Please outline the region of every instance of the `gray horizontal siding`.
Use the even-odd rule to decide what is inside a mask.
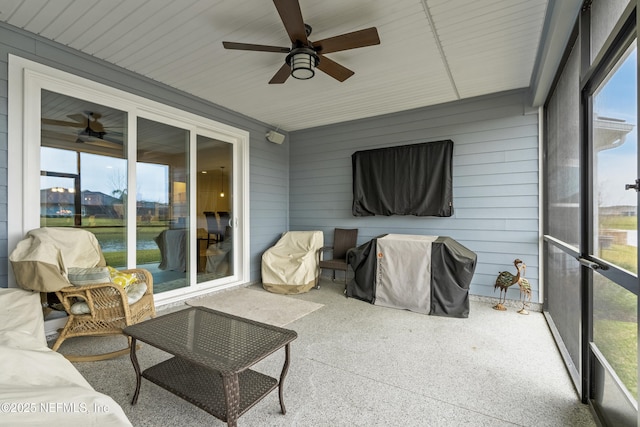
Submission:
[[[514,91],[432,107],[290,133],[290,230],[324,230],[326,244],[330,244],[334,227],[359,228],[359,245],[381,234],[390,233],[450,236],[478,254],[478,263],[471,287],[471,294],[495,297],[494,285],[497,274],[504,270],[515,273],[513,259],[521,257],[527,264],[526,276],[532,284],[534,301],[538,299],[538,243],[539,239],[538,220],[539,205],[538,192],[538,112],[525,108],[525,91]],[[352,193],[351,156],[355,151],[437,140],[450,139],[454,141],[453,166],[454,216],[447,218],[401,216],[354,217],[351,213]],[[509,298],[519,298],[518,289],[508,292]]]
[[[67,48],[0,23],[0,286],[6,282],[8,249],[7,244],[7,55],[11,53],[160,102],[249,131],[251,135],[250,149],[251,219],[251,280],[260,280],[260,255],[287,229],[322,229],[329,244],[334,226],[360,228],[359,244],[384,233],[449,235],[477,253],[479,262],[472,284],[472,294],[493,295],[493,283],[498,271],[513,271],[512,259],[521,257],[528,264],[527,275],[538,295],[537,208],[538,183],[538,130],[537,115],[524,107],[523,92],[515,92],[296,132],[282,145],[271,144],[263,137],[269,127],[262,123]],[[451,138],[454,142],[454,216],[450,218],[383,217],[359,218],[351,217],[351,154],[358,150],[429,141]],[[510,297],[517,298],[517,291],[510,291]]]
[[[7,285],[8,252],[12,249],[7,247],[7,99],[8,54],[13,54],[162,103],[245,130],[250,132],[250,212],[251,218],[250,281],[260,280],[260,256],[288,226],[288,195],[289,191],[288,144],[278,145],[267,142],[264,136],[270,128],[263,123],[115,66],[13,27],[0,23],[0,287]]]

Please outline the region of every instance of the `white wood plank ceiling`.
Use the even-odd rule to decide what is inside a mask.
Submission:
[[[284,62],[285,54],[277,53],[224,50],[222,40],[289,47],[290,43],[274,4],[266,0],[0,0],[0,20],[264,122],[276,127],[290,131],[426,106],[496,92],[529,86],[541,36],[548,0],[299,0],[305,22],[313,27],[311,41],[374,26],[379,30],[380,45],[327,54],[329,58],[354,71],[355,75],[341,83],[320,71],[310,80],[289,79],[281,86],[267,83]]]

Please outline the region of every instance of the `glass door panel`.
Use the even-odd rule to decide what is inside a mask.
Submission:
[[[233,275],[234,271],[233,206],[233,148],[231,144],[203,136],[197,135],[197,177],[196,190],[197,244],[196,252],[198,257],[197,265],[198,269],[197,283],[209,281]]]
[[[594,222],[594,253],[599,257],[631,272],[637,272],[637,204],[635,192],[625,190],[625,184],[634,182],[636,178],[638,148],[635,129],[637,109],[636,104],[636,49],[634,44],[629,50],[625,58],[596,92],[593,99],[594,116],[593,120],[594,198],[593,202]]]
[[[97,237],[108,265],[118,268],[138,266],[149,270],[154,277],[154,292],[158,293],[193,286],[195,291],[214,286],[246,282],[249,274],[248,233],[235,225],[248,224],[249,213],[244,202],[248,197],[248,157],[249,133],[226,125],[141,98],[122,97],[118,91],[104,86],[100,91],[71,75],[41,78],[35,73],[33,78],[23,82],[25,94],[38,93],[41,99],[31,96],[22,98],[25,106],[19,113],[25,128],[39,133],[41,137],[9,142],[19,159],[11,165],[15,172],[12,176],[27,176],[24,192],[13,190],[11,197],[15,206],[20,206],[9,219],[13,235],[38,226],[58,226],[86,228]],[[183,289],[164,296],[171,300],[188,296],[191,289]],[[215,226],[210,225],[204,212],[212,212]],[[16,70],[28,70],[30,66],[14,64]],[[39,114],[33,115],[35,105],[40,108]]]
[[[190,251],[188,247],[189,237],[188,157],[189,131],[181,128],[142,118],[137,118],[136,202],[136,219],[137,265],[150,271],[154,278],[154,293],[158,293],[189,286]]]
[[[40,198],[40,226],[46,226],[86,228],[96,235],[108,264],[115,267],[125,266],[127,257],[126,236],[126,210],[123,202],[127,193],[127,175],[125,141],[126,129],[126,113],[115,109],[53,92],[43,90],[41,99]]]
[[[606,359],[633,398],[637,401],[637,370],[638,366],[637,333],[637,299],[635,295],[619,285],[599,274],[595,274],[593,286],[593,341],[599,350]]]
[[[593,172],[590,184],[593,188],[591,203],[592,220],[590,258],[599,262],[598,268],[590,270],[590,278],[592,300],[590,353],[589,357],[592,375],[590,395],[595,406],[607,423],[618,425],[635,425],[637,416],[638,352],[637,313],[637,297],[638,291],[637,264],[637,192],[625,190],[625,184],[634,183],[638,175],[637,118],[637,74],[636,43],[634,42],[625,52],[592,95],[593,115],[591,119],[592,139],[591,155]]]

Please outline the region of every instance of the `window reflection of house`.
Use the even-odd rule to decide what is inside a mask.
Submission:
[[[607,169],[603,170],[597,166],[600,161],[599,154],[604,151],[618,148],[625,144],[628,134],[634,129],[634,125],[626,122],[625,120],[595,115],[593,122],[593,160],[594,182],[599,184],[605,182],[612,171]],[[594,243],[594,252],[602,256],[601,250],[611,248],[612,244],[624,246],[628,244],[628,232],[624,230],[617,230],[607,225],[604,221],[607,217],[637,216],[637,208],[630,206],[622,205],[603,206],[600,198],[595,198],[594,214],[596,218],[592,226],[594,233],[598,238]]]
[[[570,242],[577,247],[579,242],[578,229],[567,225],[580,217],[579,213],[580,193],[580,159],[577,151],[562,153],[555,153],[555,157],[558,161],[554,168],[549,168],[548,180],[550,188],[554,188],[555,192],[547,207],[549,216],[556,219],[555,225],[563,229],[565,241]],[[624,120],[594,115],[593,122],[593,133],[594,149],[595,153],[620,147],[625,143],[628,134],[636,127]],[[597,156],[594,156],[594,171],[597,171]],[[561,226],[560,218],[564,219],[566,226]],[[565,147],[558,147],[558,149],[570,149],[570,144]],[[609,215],[603,211],[600,206],[600,215]]]
[[[637,206],[631,205],[618,205],[614,206],[604,206],[599,209],[600,215],[609,216],[619,216],[632,217],[637,216]]]
[[[595,115],[593,123],[593,130],[594,134],[593,138],[595,149],[595,151],[601,151],[618,147],[625,143],[627,135],[634,129],[634,125],[626,122],[625,120],[599,116]]]
[[[41,190],[41,216],[50,218],[55,217],[73,217],[75,214],[76,193],[72,190],[60,187],[53,187]],[[92,216],[102,218],[122,218],[122,200],[100,192],[85,190],[80,193],[81,216],[86,217]],[[156,220],[161,220],[166,219],[167,208],[166,204],[162,204],[155,202],[138,202],[137,211],[138,216]]]

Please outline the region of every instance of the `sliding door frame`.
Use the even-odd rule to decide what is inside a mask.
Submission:
[[[235,227],[234,244],[239,248],[234,257],[233,275],[217,281],[197,284],[196,278],[195,257],[191,257],[190,282],[192,286],[179,290],[156,295],[156,303],[169,303],[207,292],[214,288],[224,288],[249,281],[249,223],[249,132],[167,105],[13,55],[9,55],[8,132],[9,139],[8,154],[8,203],[12,206],[8,211],[8,248],[15,247],[28,230],[40,227],[39,193],[40,161],[40,96],[43,89],[86,100],[124,111],[128,114],[127,150],[128,166],[128,185],[135,189],[136,133],[136,117],[151,117],[175,124],[190,131],[190,154],[188,175],[192,179],[196,176],[195,165],[196,135],[199,133],[233,145],[234,163],[234,216],[232,220]],[[127,234],[129,248],[135,248],[135,216],[136,197],[135,192],[128,192]],[[196,248],[196,219],[190,217],[189,248]],[[190,187],[190,213],[195,210],[195,181]],[[135,250],[129,252],[127,263],[129,268],[135,267]],[[8,268],[9,286],[16,286],[12,271]]]
[[[592,101],[595,92],[620,62],[629,47],[637,38],[637,24],[640,20],[639,1],[634,0],[629,3],[596,56],[592,59],[591,32],[591,1],[585,2],[573,37],[567,48],[565,59],[557,71],[556,82],[564,70],[564,63],[574,45],[576,39],[579,43],[579,81],[577,85],[579,92],[579,138],[580,194],[579,202],[580,230],[579,247],[575,247],[551,235],[545,233],[543,239],[545,245],[551,245],[580,263],[580,313],[576,313],[580,321],[580,366],[572,368],[570,355],[565,351],[563,339],[554,324],[550,313],[545,313],[583,403],[589,404],[604,425],[613,419],[634,425],[639,423],[640,417],[637,413],[637,397],[629,403],[636,408],[636,413],[609,416],[606,412],[610,410],[605,405],[601,408],[599,403],[603,398],[605,376],[611,377],[603,369],[611,369],[593,342],[594,290],[594,275],[599,274],[638,297],[640,285],[637,277],[613,264],[594,255],[595,240],[594,231],[594,184],[593,119],[594,109]],[[547,233],[549,217],[542,219]],[[625,385],[617,384],[624,395]],[[640,72],[635,81],[639,89]],[[636,206],[640,206],[640,197],[636,197]],[[547,207],[549,200],[545,194],[544,202]],[[544,262],[548,260],[545,250]],[[618,394],[614,394],[609,399],[616,398]],[[551,101],[552,90],[547,101]],[[634,131],[638,135],[638,125]],[[640,327],[636,330],[640,337]],[[637,312],[640,318],[640,307]],[[636,61],[636,69],[640,68]],[[636,116],[636,124],[640,122]],[[640,256],[637,261],[640,266]]]

